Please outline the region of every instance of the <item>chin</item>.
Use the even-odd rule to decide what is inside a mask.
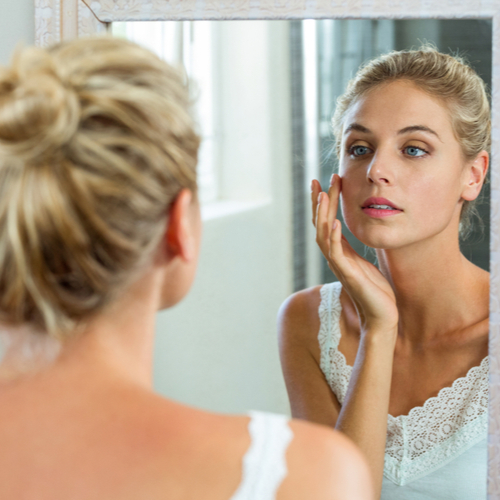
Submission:
[[[360,242],[369,247],[375,249],[386,250],[399,248],[406,245],[402,240],[400,234],[396,234],[395,228],[388,227],[381,224],[370,225],[364,224],[355,224],[349,223],[346,219],[346,225],[349,230]]]

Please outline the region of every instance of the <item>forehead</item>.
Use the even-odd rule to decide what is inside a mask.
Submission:
[[[403,81],[398,81],[387,84],[379,85],[362,96],[351,105],[345,116],[343,127],[344,132],[350,124],[355,122],[369,129],[376,135],[395,134],[400,130],[409,126],[418,125],[426,126],[436,131],[442,139],[454,139],[449,110],[444,101],[437,97],[432,96],[420,89],[413,82]]]

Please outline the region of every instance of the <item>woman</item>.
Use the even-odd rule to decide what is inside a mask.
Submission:
[[[30,48],[18,52],[10,68],[1,69],[0,81],[0,311],[7,351],[0,368],[0,498],[13,499],[228,499],[371,499],[368,471],[354,446],[345,438],[328,429],[267,414],[232,417],[196,410],[158,396],[152,389],[153,330],[156,310],[176,305],[188,292],[195,274],[200,236],[200,214],[196,194],[196,165],[199,142],[190,114],[187,88],[178,74],[153,54],[129,42],[111,38],[75,40],[46,50]]]
[[[294,417],[328,425],[344,432],[364,451],[373,474],[375,496],[384,500],[486,498],[486,441],[488,378],[488,318],[489,288],[488,273],[468,261],[460,252],[458,232],[466,230],[475,201],[486,177],[490,139],[490,112],[484,84],[475,72],[460,60],[425,47],[420,50],[389,53],[361,68],[339,101],[333,120],[339,160],[339,175],[333,175],[328,193],[323,193],[317,181],[312,182],[312,200],[318,244],[339,281],[299,292],[287,299],[280,312],[280,344],[282,363]],[[341,225],[336,216],[339,199],[347,228],[363,243],[377,250],[378,269],[355,253],[342,234]]]

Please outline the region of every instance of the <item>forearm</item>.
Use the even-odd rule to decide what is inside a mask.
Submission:
[[[379,498],[382,484],[387,427],[394,349],[396,336],[395,332],[381,334],[369,331],[361,340],[349,385],[348,390],[337,421],[336,428],[353,440],[365,455],[368,461],[372,473],[375,492],[375,498]]]

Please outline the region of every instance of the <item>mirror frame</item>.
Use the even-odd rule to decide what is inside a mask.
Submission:
[[[500,168],[495,163],[500,156],[500,3],[496,0],[443,0],[437,3],[430,0],[400,0],[396,2],[384,0],[231,0],[35,0],[35,44],[42,46],[82,36],[105,33],[113,21],[194,20],[306,19],[341,18],[374,19],[380,18],[397,19],[436,18],[447,19],[481,18],[493,20],[492,51],[492,129],[491,172],[490,313],[489,353],[490,359],[489,396],[488,477],[488,500],[500,500],[500,275]]]

